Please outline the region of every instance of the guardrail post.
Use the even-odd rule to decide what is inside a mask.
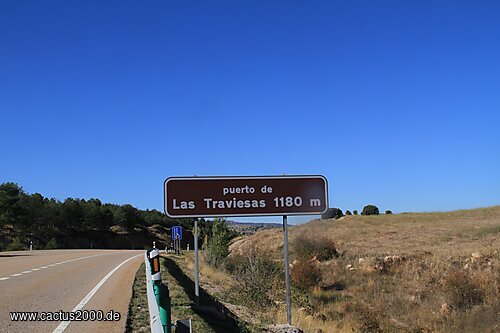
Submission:
[[[161,275],[159,255],[159,250],[153,244],[153,249],[149,253],[149,259],[151,263],[151,270],[153,289],[157,304],[159,308],[160,318],[163,327],[163,331],[167,333],[171,333],[171,320],[170,299],[167,285],[162,283],[161,279]]]
[[[167,283],[161,283],[159,289],[160,294],[159,301],[158,306],[159,304],[160,319],[164,328],[164,332],[171,333],[172,324],[171,321],[171,305],[168,287]]]

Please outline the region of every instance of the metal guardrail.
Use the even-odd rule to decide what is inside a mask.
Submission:
[[[157,303],[156,298],[154,291],[153,286],[150,261],[148,257],[148,250],[145,253],[145,264],[147,292],[148,303],[150,318],[150,325],[152,333],[162,333],[164,332],[160,316],[159,308]]]
[[[145,265],[147,290],[148,304],[150,316],[150,327],[152,333],[172,333],[173,329],[177,333],[192,333],[192,324],[191,319],[183,320],[177,320],[173,325],[171,319],[171,302],[167,283],[162,282],[161,273],[161,268],[159,251],[155,246],[155,242],[153,242],[153,249],[146,251],[145,256]]]

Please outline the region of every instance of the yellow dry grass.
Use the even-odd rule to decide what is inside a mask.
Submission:
[[[308,223],[291,227],[289,233],[289,237],[291,244],[298,236],[306,234],[316,237],[326,237],[334,240],[340,249],[361,255],[409,254],[426,251],[436,254],[440,253],[452,255],[466,254],[483,246],[492,246],[500,249],[500,206],[493,207],[449,212],[427,213],[409,213],[373,216],[345,216],[341,219],[313,220]],[[259,232],[251,236],[238,239],[231,246],[231,254],[243,253],[250,247],[255,247],[263,251],[280,257],[283,244],[283,236],[280,229],[273,229]]]

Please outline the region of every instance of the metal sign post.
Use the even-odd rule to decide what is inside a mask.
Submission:
[[[285,269],[286,291],[287,316],[287,321],[288,325],[291,325],[291,299],[290,282],[289,261],[288,238],[288,231],[287,218],[286,214],[283,218],[284,243],[284,253]]]
[[[199,220],[195,219],[194,232],[194,244],[195,264],[195,293],[196,303],[198,306],[199,302],[199,274],[198,243],[198,221]]]

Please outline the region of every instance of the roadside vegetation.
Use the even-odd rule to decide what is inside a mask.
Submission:
[[[131,300],[129,308],[125,333],[134,333],[151,332],[148,305],[145,270],[145,264],[142,263],[136,274],[133,286]]]

